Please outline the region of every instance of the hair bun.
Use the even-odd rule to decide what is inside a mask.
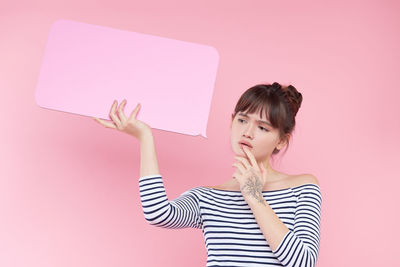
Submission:
[[[276,82],[275,81],[272,85],[273,88],[277,90],[281,90],[281,88],[282,88],[280,84]]]
[[[302,94],[299,92],[297,90],[294,86],[290,85],[285,89],[284,88],[285,93],[290,105],[292,111],[293,111],[295,117],[301,105],[302,101]]]

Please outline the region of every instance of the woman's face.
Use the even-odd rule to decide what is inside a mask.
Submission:
[[[280,142],[278,129],[275,129],[271,126],[269,121],[265,118],[264,112],[260,118],[259,112],[253,113],[238,112],[231,122],[231,144],[235,155],[246,156],[246,155],[242,148],[241,141],[247,141],[252,147],[250,150],[258,162],[262,162],[269,159],[275,148],[281,149],[285,143]]]

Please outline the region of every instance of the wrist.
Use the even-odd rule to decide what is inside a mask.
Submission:
[[[250,206],[254,205],[255,204],[261,204],[265,205],[265,201],[266,202],[262,193],[263,192],[248,191],[244,190],[244,192],[242,189],[242,194],[245,200],[248,204]]]
[[[151,131],[149,131],[142,133],[142,134],[139,139],[140,143],[144,143],[150,141],[154,140],[153,139],[153,136]]]

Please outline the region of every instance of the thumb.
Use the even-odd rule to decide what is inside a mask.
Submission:
[[[265,167],[262,163],[259,164],[260,166],[261,171],[264,175],[266,172],[266,171]]]
[[[135,118],[136,119],[138,113],[141,107],[141,105],[139,102],[133,111],[132,111],[129,117],[129,119]]]

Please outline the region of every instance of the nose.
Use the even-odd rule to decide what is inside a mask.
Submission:
[[[250,125],[244,129],[246,130],[244,131],[243,136],[245,136],[251,139],[253,139],[253,127],[254,126]]]

